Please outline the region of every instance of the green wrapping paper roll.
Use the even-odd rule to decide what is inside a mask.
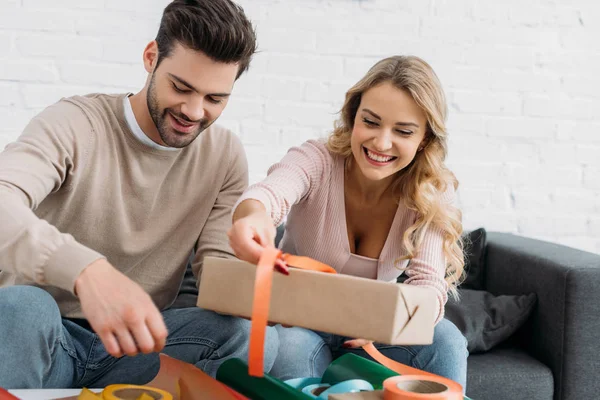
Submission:
[[[220,366],[217,372],[216,379],[242,394],[253,400],[276,400],[285,399],[312,400],[312,398],[295,389],[281,381],[266,374],[262,378],[252,377],[248,375],[248,366],[242,361],[238,359],[229,359]]]
[[[399,374],[377,363],[351,353],[346,353],[332,362],[325,371],[321,382],[333,385],[343,381],[354,379],[362,379],[372,384],[375,390],[379,390],[383,389],[383,381],[388,378],[399,375]]]

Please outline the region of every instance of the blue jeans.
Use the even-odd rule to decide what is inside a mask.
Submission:
[[[68,319],[61,318],[58,306],[50,294],[40,288],[29,286],[13,286],[0,289],[0,387],[15,389],[20,388],[47,388],[102,387],[115,383],[145,384],[154,378],[159,369],[159,353],[143,354],[132,357],[125,356],[118,358],[110,356],[95,333]],[[221,363],[230,358],[238,358],[247,361],[250,324],[248,320],[222,315],[195,307],[166,310],[162,314],[169,333],[163,353],[195,365],[213,377]],[[265,342],[265,371],[269,371],[274,361],[279,344],[277,330],[268,327]]]
[[[275,327],[279,334],[279,341],[280,345],[277,357],[270,373],[273,376],[284,380],[299,377],[321,377],[323,373],[332,360],[346,353],[353,353],[372,360],[362,348],[354,349],[348,349],[341,347],[345,340],[353,339],[331,334],[314,332],[300,328],[284,328],[279,325]],[[451,379],[459,383],[466,390],[467,361],[468,353],[466,339],[453,323],[443,318],[435,327],[433,345],[393,346],[374,343],[382,354],[398,362]]]

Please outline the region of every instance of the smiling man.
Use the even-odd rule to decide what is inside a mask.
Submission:
[[[143,62],[149,77],[140,93],[116,95],[96,94],[66,98],[45,109],[29,123],[20,137],[0,154],[0,355],[0,387],[21,388],[103,386],[116,383],[148,383],[159,370],[158,350],[193,364],[213,375],[220,364],[231,357],[247,358],[249,321],[195,308],[168,309],[176,298],[191,252],[193,273],[198,276],[204,256],[234,257],[227,240],[232,205],[247,186],[247,163],[241,143],[231,132],[213,123],[224,110],[235,82],[247,68],[256,49],[255,32],[241,9],[229,0],[176,0],[165,8],[157,36],[143,51]],[[265,368],[271,368],[279,342],[275,330],[268,330]]]

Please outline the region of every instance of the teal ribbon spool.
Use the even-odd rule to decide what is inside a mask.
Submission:
[[[341,393],[354,393],[364,391],[373,391],[373,386],[365,380],[359,379],[354,379],[352,380],[344,381],[334,385],[330,385],[324,383],[307,385],[302,390],[302,392],[318,400],[328,400],[329,395]],[[318,395],[313,392],[316,390],[318,391]],[[319,392],[318,389],[324,389]]]

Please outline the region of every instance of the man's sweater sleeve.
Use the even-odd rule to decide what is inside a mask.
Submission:
[[[45,109],[30,122],[17,140],[7,146],[0,156],[0,269],[23,277],[38,284],[55,286],[73,292],[75,279],[88,264],[104,256],[78,243],[71,235],[59,232],[54,226],[36,216],[33,212],[49,194],[62,190],[70,190],[69,183],[79,164],[84,164],[92,133],[92,128],[87,117],[79,107],[65,100]]]
[[[230,132],[229,150],[224,153],[229,155],[227,165],[227,172],[212,209],[196,243],[194,259],[192,263],[192,270],[198,282],[199,280],[204,257],[211,256],[225,258],[235,258],[234,252],[229,245],[229,240],[227,234],[232,225],[231,218],[232,207],[248,186],[248,167],[246,155],[242,144],[239,138]]]

